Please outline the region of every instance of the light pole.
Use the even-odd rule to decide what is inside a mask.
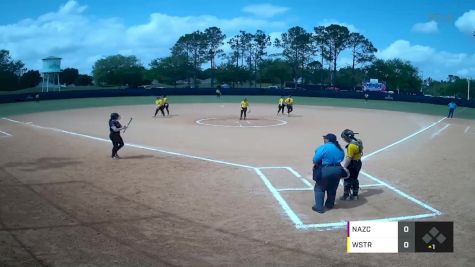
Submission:
[[[423,92],[424,79],[423,76],[423,71],[420,71],[420,77],[422,81],[420,90],[421,96]]]
[[[467,84],[468,82],[467,89],[467,101],[471,100],[470,99],[470,89],[471,77],[467,78]]]

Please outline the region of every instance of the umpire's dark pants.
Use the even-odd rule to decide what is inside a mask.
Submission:
[[[118,151],[124,146],[124,143],[122,138],[118,132],[112,132],[114,133],[110,133],[110,140],[111,140],[113,145],[112,152],[112,157],[116,156]]]
[[[455,109],[449,109],[448,118],[453,118],[454,110]]]
[[[335,203],[336,193],[343,170],[341,166],[337,166],[319,167],[314,167],[313,174],[313,178],[316,183],[314,188],[315,198],[315,208],[320,212],[324,212],[324,206],[328,209],[333,208]],[[325,192],[327,194],[327,198],[325,202]]]

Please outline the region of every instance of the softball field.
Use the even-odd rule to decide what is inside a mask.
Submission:
[[[171,104],[171,116],[153,118],[154,105],[133,105],[44,112],[10,116],[0,119],[0,266],[11,266],[254,266],[473,266],[475,259],[472,243],[475,230],[475,164],[473,157],[475,138],[475,120],[399,112],[351,108],[296,105],[292,116],[276,116],[277,106],[269,104],[253,104],[251,98],[251,113],[246,121],[239,121],[239,103]],[[356,255],[346,253],[346,220],[375,220],[387,221],[410,220],[455,221],[455,252],[446,254],[416,253]],[[322,143],[322,135],[331,132],[338,135],[346,127],[358,132],[365,145],[365,155],[360,176],[361,192],[359,201],[337,201],[335,209],[322,214],[313,212],[312,156],[316,147]],[[133,122],[123,136],[126,145],[120,152],[121,160],[111,160],[107,121],[111,111],[120,113],[124,124],[133,116]],[[343,193],[340,185],[338,195]]]

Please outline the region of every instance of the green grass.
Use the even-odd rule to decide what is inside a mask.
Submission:
[[[90,98],[40,101],[40,103],[30,102],[22,102],[16,103],[0,104],[0,116],[3,117],[15,115],[39,112],[73,109],[95,107],[130,105],[154,104],[155,97],[112,97],[110,98]],[[366,104],[364,100],[356,99],[323,98],[301,97],[295,97],[296,105],[296,109],[300,105],[306,105],[329,106],[357,108],[396,111],[415,113],[427,114],[439,116],[445,116],[448,110],[445,105],[439,105],[405,102],[369,100]],[[172,105],[175,103],[235,103],[238,105],[242,97],[238,96],[223,96],[220,100],[213,96],[170,96],[169,98]],[[251,107],[253,103],[265,103],[276,104],[279,97],[271,96],[249,96]],[[475,109],[471,108],[458,108],[455,114],[457,118],[475,119]]]

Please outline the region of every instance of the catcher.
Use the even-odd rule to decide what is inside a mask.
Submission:
[[[345,129],[341,134],[341,137],[349,144],[345,147],[347,151],[345,158],[341,165],[348,170],[349,174],[348,178],[344,179],[344,193],[340,200],[358,200],[359,186],[358,176],[361,169],[362,165],[361,159],[363,154],[363,142],[359,139],[354,138],[356,133],[349,129]]]

